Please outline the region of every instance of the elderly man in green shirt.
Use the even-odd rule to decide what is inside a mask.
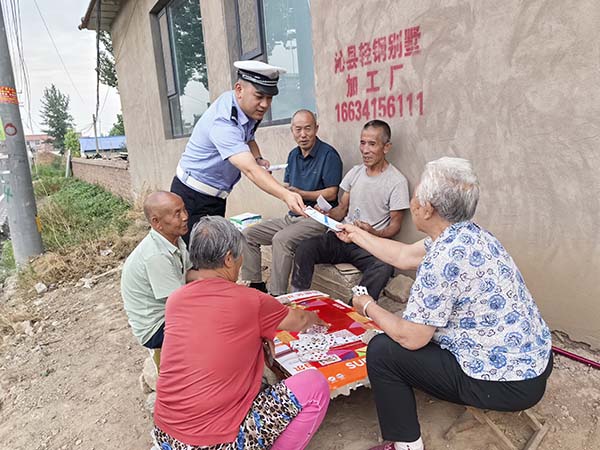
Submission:
[[[121,282],[121,291],[129,323],[135,336],[142,345],[150,349],[161,349],[164,329],[165,304],[168,297],[172,292],[186,283],[186,279],[194,278],[186,246],[181,237],[188,232],[188,214],[181,198],[177,194],[161,191],[149,195],[144,203],[144,213],[152,229],[128,257],[123,267]],[[159,358],[155,353],[155,360]]]

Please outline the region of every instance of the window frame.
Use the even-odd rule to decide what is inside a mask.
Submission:
[[[262,0],[250,0],[254,2],[254,8],[257,20],[258,21],[254,24],[258,32],[258,47],[245,53],[242,53],[243,45],[241,23],[240,19],[239,0],[234,0],[235,7],[237,35],[237,41],[240,54],[240,60],[253,60],[263,56],[265,47],[264,27],[263,8],[263,4]]]
[[[242,54],[242,33],[240,23],[238,0],[235,0],[235,13],[237,38],[240,57],[240,60],[256,60],[267,63],[266,43],[266,39],[265,35],[266,31],[266,26],[264,14],[264,4],[263,0],[254,0],[255,6],[258,10],[257,15],[258,21],[257,25],[259,33],[261,52],[252,57],[244,57],[252,53]],[[291,124],[292,117],[277,119],[272,120],[272,110],[270,107],[261,123],[261,128],[272,126]],[[314,47],[313,49],[313,72],[314,70]]]

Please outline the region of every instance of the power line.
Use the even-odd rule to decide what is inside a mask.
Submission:
[[[33,132],[33,121],[31,113],[31,99],[30,78],[26,62],[24,56],[22,30],[20,4],[17,0],[11,0],[8,4],[9,14],[9,29],[12,25],[12,33],[10,33],[14,40],[16,51],[13,48],[14,61],[14,66],[18,69],[19,81],[20,89],[23,93],[24,100],[22,105],[26,112],[28,128]]]
[[[22,31],[21,20],[20,5],[17,0],[9,0],[5,3],[6,19],[5,24],[8,37],[7,38],[13,63],[15,75],[15,82],[22,102],[22,106],[26,114],[26,119],[25,123],[33,133],[33,120],[31,114],[31,98],[30,79],[28,69],[24,57]]]
[[[100,109],[99,115],[101,115],[104,109],[108,96],[110,92],[110,86],[107,86],[107,90],[103,100],[102,106]]]
[[[42,21],[46,30],[55,50],[60,61],[73,87],[81,100],[84,105],[85,101],[82,96],[74,82],[64,61],[60,53],[52,35],[48,26],[38,5],[37,0],[34,0],[34,3]]]

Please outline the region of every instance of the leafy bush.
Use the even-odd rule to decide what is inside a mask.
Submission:
[[[63,186],[69,182],[69,180],[63,176],[49,176],[51,177],[46,177],[33,181],[33,185],[34,191],[35,196],[38,200],[44,197],[46,197],[55,193],[62,189]]]
[[[47,250],[54,250],[63,249],[68,246],[90,241],[104,237],[113,232],[122,233],[130,222],[126,215],[131,206],[121,199],[105,191],[101,188],[75,179],[65,179],[60,184],[60,189],[49,195],[39,209],[39,215],[42,225],[42,237]]]
[[[32,171],[32,178],[35,182],[35,180],[41,180],[49,178],[58,177],[64,177],[65,173],[65,165],[61,157],[53,157],[50,164],[41,164],[39,163],[35,165]]]

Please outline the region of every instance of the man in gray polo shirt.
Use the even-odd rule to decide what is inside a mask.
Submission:
[[[188,232],[188,214],[181,198],[177,194],[161,191],[149,195],[144,203],[144,213],[152,228],[149,233],[131,253],[123,266],[121,282],[121,289],[124,305],[133,334],[143,346],[151,349],[162,348],[165,310],[166,300],[171,293],[186,283],[186,276],[190,276],[191,265],[185,243],[181,237]]]
[[[352,168],[346,175],[339,186],[343,192],[339,205],[328,213],[331,218],[346,223],[352,223],[376,236],[388,238],[392,238],[400,231],[404,212],[409,206],[410,201],[407,181],[403,174],[386,160],[386,156],[392,147],[390,126],[385,122],[380,120],[371,120],[364,125],[360,139],[360,147],[363,163]],[[351,263],[364,273],[359,284],[366,287],[369,293],[376,301],[393,272],[393,267],[383,262],[355,244],[342,242],[333,231],[302,241],[296,249],[292,279],[292,291],[306,290],[310,288],[314,271],[314,264],[333,263]]]

